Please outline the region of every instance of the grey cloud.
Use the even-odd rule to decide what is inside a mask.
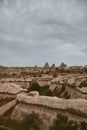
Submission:
[[[87,54],[87,48],[85,48],[81,50],[82,52]]]
[[[0,64],[9,65],[17,65],[19,66],[24,65],[24,66],[37,64],[38,65],[43,65],[47,60],[50,64],[55,62],[58,66],[62,61],[70,65],[72,64],[76,65],[82,65],[86,64],[87,55],[82,52],[86,52],[87,44],[87,7],[86,9],[87,1],[85,0],[43,0],[45,1],[37,0],[4,0],[0,0],[0,60]],[[70,60],[73,59],[72,61]]]

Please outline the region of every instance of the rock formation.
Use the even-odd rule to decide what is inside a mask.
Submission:
[[[60,114],[66,115],[70,118],[68,119],[74,120],[78,122],[83,121],[87,121],[86,118],[87,120],[87,100],[83,99],[69,99],[69,100],[57,98],[57,97],[40,96],[38,96],[32,97],[30,94],[30,96],[26,94],[18,94],[16,98],[16,99],[18,103],[14,109],[11,115],[11,118],[17,120],[22,120],[26,117],[25,116],[34,111],[40,115],[42,118],[44,122],[45,120],[44,125],[45,125],[47,130],[48,130],[50,124],[52,123],[53,119],[55,119],[57,113],[62,113]]]
[[[14,68],[6,67],[0,67],[0,99],[5,99],[8,97],[12,97],[13,99],[12,100],[14,101],[5,102],[5,104],[4,105],[0,104],[0,115],[2,115],[11,108],[13,107],[12,111],[9,116],[13,119],[19,120],[23,120],[25,117],[25,115],[27,115],[33,111],[40,114],[44,121],[44,125],[46,125],[47,129],[49,126],[47,125],[51,124],[57,113],[62,113],[60,114],[66,115],[71,119],[79,122],[83,121],[87,122],[87,68],[86,66],[80,67],[68,67],[63,63],[62,62],[61,66],[57,69],[54,64],[53,64],[50,68],[48,63],[46,63],[44,67],[35,67],[27,68],[29,67],[24,68],[24,67],[19,68],[13,67]],[[44,96],[38,94],[40,93],[36,91],[38,90],[28,91],[34,81],[38,83],[39,87],[43,87],[45,89],[46,86],[50,87],[46,90],[50,89],[51,90],[46,92],[53,92],[53,93],[52,97]],[[26,87],[27,91],[26,93],[25,89]]]
[[[46,62],[43,68],[43,72],[46,73],[48,70],[49,72],[50,67],[49,69],[49,64]]]
[[[14,83],[1,83],[0,86],[0,93],[8,94],[12,94],[15,95],[21,92],[24,92],[24,89],[23,89],[18,85]]]
[[[50,68],[51,71],[55,71],[56,68],[54,63]]]

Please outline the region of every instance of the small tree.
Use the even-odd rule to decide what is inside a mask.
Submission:
[[[53,125],[48,129],[51,130],[77,130],[78,127],[77,122],[70,120],[69,121],[67,116],[60,115],[62,114],[57,114],[56,118],[53,122]]]

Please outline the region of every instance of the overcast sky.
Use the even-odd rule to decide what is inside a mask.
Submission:
[[[57,67],[62,62],[66,63],[68,65],[86,65],[87,63],[87,0],[0,0],[0,63],[1,65],[10,66],[35,66],[33,65],[43,66],[47,61],[50,65],[54,63],[55,63]]]

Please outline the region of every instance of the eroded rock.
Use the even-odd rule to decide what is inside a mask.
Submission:
[[[23,89],[18,85],[14,83],[1,83],[0,86],[0,93],[2,93],[7,94],[5,93],[12,94],[17,94],[24,91],[24,89]]]

